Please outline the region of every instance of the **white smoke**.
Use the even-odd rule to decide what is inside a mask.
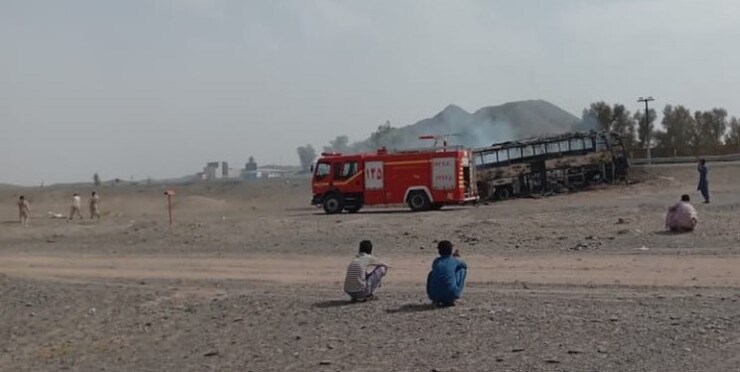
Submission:
[[[572,130],[577,118],[565,113],[569,117],[564,119],[553,114],[560,114],[565,112],[550,104],[542,101],[531,101],[522,103],[513,103],[500,106],[483,108],[472,114],[457,106],[450,105],[435,116],[404,127],[391,129],[380,136],[376,135],[367,140],[350,145],[350,151],[355,152],[373,151],[380,147],[385,147],[391,150],[399,150],[431,147],[435,142],[428,140],[420,140],[419,136],[438,136],[445,137],[448,145],[459,145],[470,148],[486,147],[496,143],[537,136],[559,134],[566,131]],[[564,124],[571,116],[574,122]]]

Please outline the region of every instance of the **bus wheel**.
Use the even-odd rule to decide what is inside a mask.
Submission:
[[[325,197],[323,201],[323,208],[326,214],[335,214],[339,213],[343,210],[344,206],[343,200],[341,196],[337,194],[332,194]]]
[[[431,205],[429,200],[427,196],[424,192],[419,191],[415,191],[410,194],[408,198],[408,205],[412,211],[424,211],[430,209]]]
[[[432,203],[431,205],[431,209],[434,210],[441,210],[443,208],[443,204],[441,203]]]
[[[511,190],[507,187],[497,187],[495,193],[497,199],[502,200],[506,200],[510,198],[511,196]]]

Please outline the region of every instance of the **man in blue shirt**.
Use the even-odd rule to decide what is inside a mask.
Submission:
[[[454,306],[456,300],[461,297],[465,281],[467,269],[466,263],[461,259],[458,250],[453,251],[453,246],[450,241],[444,240],[438,243],[438,251],[440,256],[434,260],[431,271],[428,276],[427,285],[427,293],[432,302],[439,306]]]
[[[697,190],[700,191],[704,199],[705,199],[704,203],[710,203],[709,198],[708,181],[707,176],[708,170],[705,159],[701,159],[697,168],[699,175],[699,181],[698,185]]]

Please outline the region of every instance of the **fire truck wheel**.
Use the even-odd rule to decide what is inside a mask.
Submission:
[[[323,207],[324,211],[328,214],[334,214],[339,213],[343,210],[344,206],[343,200],[341,195],[333,194],[325,197],[323,201]]]
[[[433,210],[441,210],[443,208],[443,204],[441,203],[432,203],[431,208]]]
[[[422,211],[430,209],[431,205],[429,200],[425,193],[420,191],[415,191],[410,194],[408,198],[408,204],[410,208],[414,211]]]

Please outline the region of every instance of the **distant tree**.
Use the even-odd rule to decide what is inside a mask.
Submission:
[[[309,145],[297,147],[297,151],[301,165],[302,171],[304,172],[308,172],[312,163],[316,156],[316,152],[312,146],[313,145],[307,144]]]
[[[386,121],[386,123],[378,126],[377,130],[370,135],[369,141],[369,145],[374,149],[385,147],[392,147],[396,144],[395,138],[396,128],[391,127],[390,121]]]
[[[331,141],[329,146],[324,147],[324,151],[329,152],[337,152],[344,153],[349,152],[349,140],[348,136],[344,135],[339,135],[335,139]]]
[[[737,117],[732,117],[729,124],[729,130],[725,137],[725,144],[740,151],[740,119],[736,118]]]
[[[648,109],[648,119],[646,122],[644,111],[640,110],[636,111],[633,117],[634,120],[637,124],[637,141],[639,147],[645,149],[651,147],[654,143],[655,132],[654,123],[657,117],[657,112],[653,109]]]
[[[634,147],[636,136],[635,126],[636,128],[636,122],[630,113],[625,107],[624,105],[619,104],[615,104],[611,110],[612,114],[610,130],[619,133],[622,137],[624,144],[628,149]]]
[[[695,111],[694,116],[699,141],[699,147],[701,151],[709,152],[718,150],[722,143],[728,125],[727,120],[727,110],[720,108],[715,108],[710,111]]]
[[[630,148],[634,145],[636,137],[636,122],[629,111],[623,104],[615,104],[612,106],[605,102],[601,101],[593,103],[586,109],[584,109],[581,127],[585,129],[612,131],[621,135],[626,147]]]
[[[96,186],[100,186],[101,184],[101,180],[98,173],[95,173],[93,176],[94,185]]]
[[[665,130],[656,132],[655,136],[658,148],[672,149],[676,155],[682,155],[697,154],[699,143],[696,127],[696,122],[689,109],[681,105],[676,106],[666,105],[663,110],[663,114],[662,125]]]
[[[611,106],[602,100],[591,104],[589,108],[583,110],[582,119],[591,129],[600,130],[611,130],[613,114]],[[590,127],[595,126],[597,127]]]

